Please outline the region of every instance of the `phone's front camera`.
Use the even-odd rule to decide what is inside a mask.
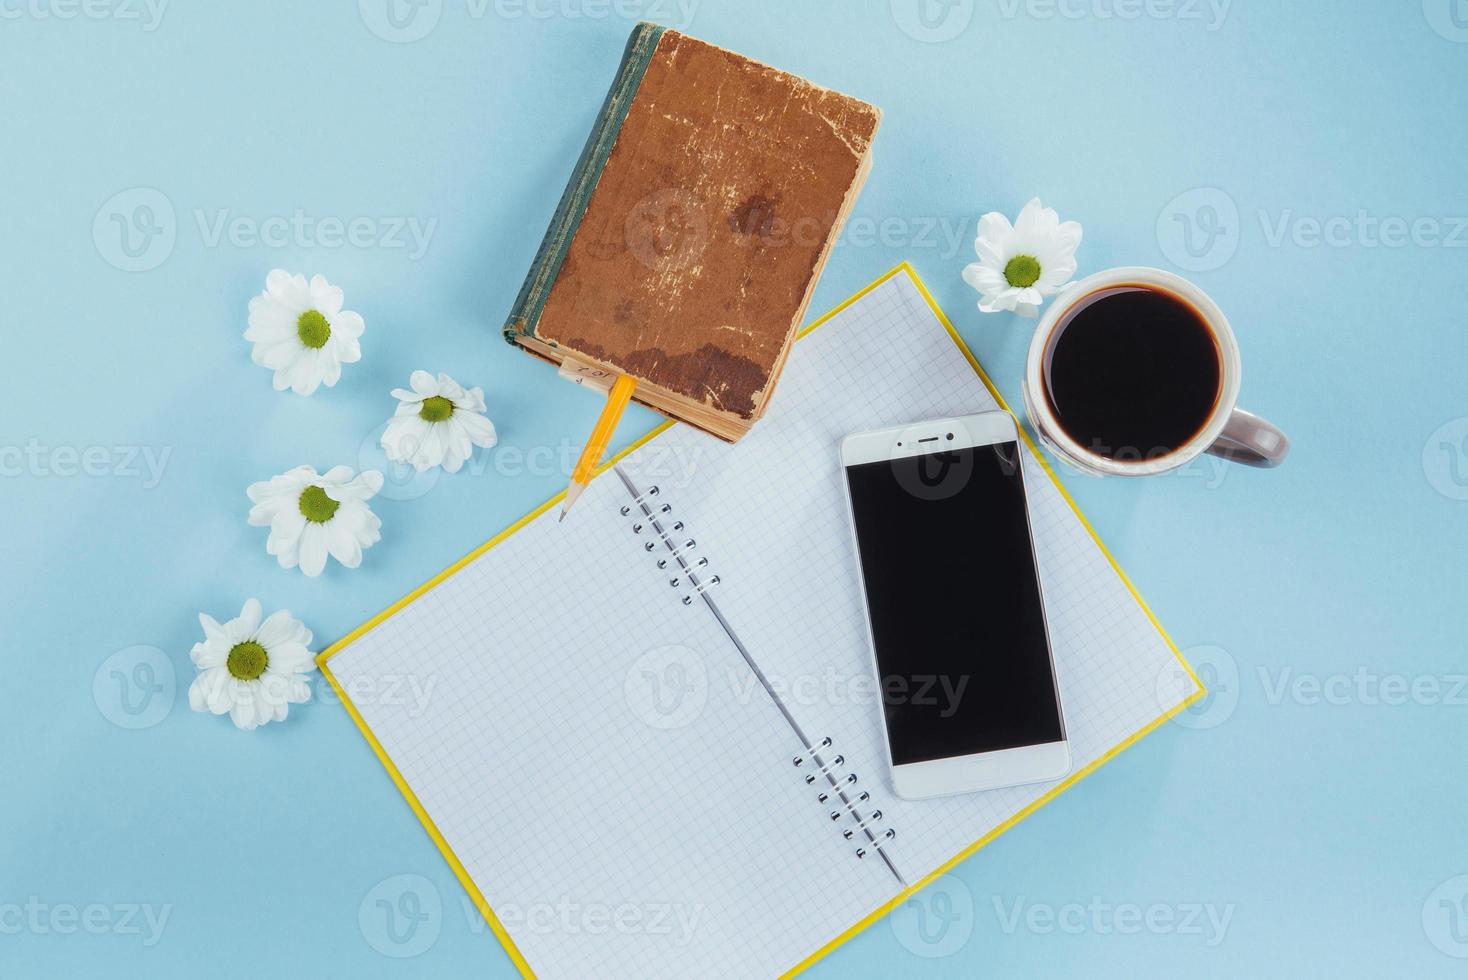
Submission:
[[[947,434],[947,439],[951,442],[954,438],[954,434],[950,432],[948,433]]]

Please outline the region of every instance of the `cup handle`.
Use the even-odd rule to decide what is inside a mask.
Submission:
[[[1290,440],[1276,425],[1249,412],[1235,408],[1218,438],[1206,451],[1226,459],[1252,466],[1265,468],[1277,466],[1284,460],[1290,450]]]

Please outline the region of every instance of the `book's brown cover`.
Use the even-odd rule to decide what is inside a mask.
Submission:
[[[831,245],[869,167],[870,148],[881,113],[873,106],[672,30],[662,32],[539,315],[528,331],[558,353],[634,375],[640,383],[689,401],[691,416],[665,404],[656,406],[708,428],[705,412],[724,416],[726,438],[735,437],[762,413]]]

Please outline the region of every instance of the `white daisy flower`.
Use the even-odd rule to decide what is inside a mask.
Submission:
[[[450,473],[457,472],[472,453],[474,446],[493,447],[498,440],[494,424],[485,415],[485,402],[481,388],[465,389],[446,374],[440,373],[436,379],[428,372],[419,370],[410,375],[411,390],[395,389],[391,393],[400,402],[380,441],[389,459],[398,462],[409,462],[420,472],[440,464]]]
[[[277,391],[288,388],[301,395],[310,396],[320,384],[333,387],[340,378],[342,364],[356,362],[361,358],[359,339],[366,328],[361,315],[342,309],[343,292],[318,274],[309,280],[277,268],[267,275],[265,290],[249,302],[249,325],[243,336],[254,343],[251,360],[274,371],[273,386]]]
[[[975,247],[980,260],[963,269],[963,279],[982,294],[978,306],[981,312],[1014,311],[1026,317],[1035,317],[1045,297],[1056,294],[1068,286],[1076,270],[1075,252],[1082,239],[1082,226],[1074,221],[1061,222],[1056,211],[1042,206],[1039,198],[1033,198],[1025,205],[1013,227],[1004,215],[992,211],[980,219]]]
[[[254,504],[247,519],[252,526],[270,526],[266,552],[276,556],[281,567],[289,569],[298,565],[307,576],[314,577],[323,571],[328,554],[350,569],[361,564],[363,550],[380,540],[380,522],[366,502],[380,490],[385,479],[380,471],[370,469],[354,477],[351,468],[341,464],[320,475],[310,466],[302,465],[266,481],[250,484],[246,493]]]
[[[206,639],[192,647],[191,658],[200,671],[189,689],[189,706],[195,711],[229,715],[239,729],[252,730],[271,721],[284,721],[290,704],[307,703],[312,692],[303,675],[315,670],[311,646],[313,633],[284,609],[261,621],[262,609],[257,598],[246,600],[239,616],[221,625],[205,613],[198,616]]]

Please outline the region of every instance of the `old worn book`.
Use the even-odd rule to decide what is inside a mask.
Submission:
[[[505,326],[506,339],[553,362],[636,377],[638,401],[732,442],[742,436],[765,410],[822,268],[869,169],[879,110],[863,102],[670,29],[642,23],[633,32],[616,78]]]

